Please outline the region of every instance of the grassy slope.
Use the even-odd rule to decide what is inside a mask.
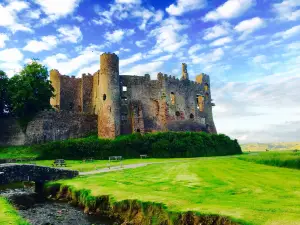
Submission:
[[[14,147],[0,147],[0,159],[10,159],[27,158],[34,158],[40,155],[36,152],[34,152],[30,146],[16,146]]]
[[[251,224],[275,225],[284,224],[300,224],[300,171],[290,169],[273,167],[247,162],[234,158],[206,158],[204,159],[187,162],[158,164],[140,168],[77,178],[72,180],[59,181],[64,184],[73,186],[77,189],[91,189],[93,195],[110,195],[116,198],[116,200],[133,199],[138,199],[142,201],[161,202],[166,204],[170,210],[181,211],[191,210],[206,213],[220,214],[247,221]]]
[[[257,143],[241,144],[241,147],[244,152],[246,152],[251,151],[249,152],[256,151],[266,151],[266,149],[273,150],[290,150],[295,149],[300,150],[300,142],[281,142],[277,143]]]
[[[244,155],[237,157],[240,159],[251,162],[255,162],[261,164],[272,165],[270,166],[284,167],[298,169],[300,169],[300,151],[295,152],[289,151],[278,151],[274,152],[262,152],[258,154],[254,155]]]
[[[24,220],[19,216],[14,208],[8,203],[6,199],[0,197],[0,224],[7,225],[11,224],[12,225],[29,225],[29,223]]]

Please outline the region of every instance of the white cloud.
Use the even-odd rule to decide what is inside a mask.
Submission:
[[[171,54],[163,56],[162,56],[158,58],[153,60],[154,61],[168,61],[169,60],[174,56]]]
[[[146,40],[142,40],[140,41],[136,41],[135,44],[140,48],[146,47],[145,46]]]
[[[140,64],[135,66],[131,68],[125,72],[122,73],[125,74],[133,74],[137,75],[142,76],[145,74],[150,74],[152,79],[156,79],[156,75],[159,71],[158,70],[162,68],[163,64],[163,62],[161,61],[154,61],[156,62],[152,62],[144,64]]]
[[[33,19],[39,19],[41,14],[41,11],[39,10],[31,10],[26,13],[26,17]]]
[[[300,25],[296,25],[298,26],[295,26],[289,29],[282,32],[279,32],[275,34],[274,33],[274,37],[277,38],[287,39],[289,38],[300,34]]]
[[[17,14],[18,13],[29,7],[29,4],[25,2],[17,1],[12,1],[14,2],[10,2],[7,6],[2,6],[4,5],[0,4],[0,26],[4,27],[10,30],[14,33],[18,31],[31,32],[33,32],[31,28],[27,25],[23,24],[20,24],[18,20],[19,20]]]
[[[7,34],[0,33],[0,48],[4,48],[5,46],[5,42],[9,40],[9,38]]]
[[[152,55],[154,52],[157,54],[163,51],[171,52],[175,52],[176,51],[183,46],[187,44],[188,44],[188,37],[186,34],[182,34],[182,30],[184,30],[188,26],[183,24],[178,20],[174,18],[170,17],[162,22],[160,26],[150,31],[149,37],[155,37],[156,39],[156,44],[153,50],[152,51]]]
[[[300,5],[300,1],[298,0],[284,0],[280,3],[277,3],[273,4],[273,11],[277,14],[277,18],[281,20],[294,21],[295,21],[300,18],[300,11],[299,7]]]
[[[79,16],[72,17],[79,22],[80,22],[84,21],[84,17],[77,15]]]
[[[104,36],[106,40],[107,40],[112,43],[117,43],[123,40],[125,36],[130,36],[134,34],[135,33],[134,29],[117,29],[119,30],[114,30],[112,33],[106,32]]]
[[[20,63],[18,62],[8,62],[2,63],[0,60],[0,67],[4,72],[5,70],[5,72],[10,79],[13,75],[14,75],[18,73],[22,70],[22,67]]]
[[[102,46],[91,45],[86,48],[80,52],[78,56],[71,59],[70,59],[64,54],[58,54],[51,56],[49,56],[43,60],[43,63],[47,65],[49,69],[57,69],[59,70],[61,74],[70,75],[78,70],[82,70],[82,69],[90,66],[91,65],[98,63],[99,67],[100,67],[99,59],[99,55],[103,52],[99,51],[104,47]],[[97,71],[93,71],[89,73],[92,73]]]
[[[250,19],[242,21],[234,27],[235,30],[242,33],[242,37],[241,35],[240,39],[243,39],[248,35],[253,32],[266,26],[266,24],[264,20],[258,17],[255,17]]]
[[[196,45],[191,46],[188,51],[188,54],[191,55],[192,55],[196,52],[203,48],[203,46],[199,44],[194,44]]]
[[[136,53],[138,54],[134,54],[132,57],[125,59],[121,59],[119,63],[120,67],[123,67],[127,65],[131,64],[140,60],[144,57],[143,56],[141,53]]]
[[[55,36],[49,35],[51,36],[45,36],[41,38],[41,41],[32,40],[28,42],[27,41],[27,45],[23,48],[23,50],[32,52],[36,53],[38,52],[50,50],[56,47],[58,43],[56,36]]]
[[[225,38],[221,38],[214,41],[209,45],[211,46],[221,46],[226,44],[232,42],[232,39],[229,37],[223,37]]]
[[[60,27],[57,31],[60,33],[59,36],[60,37],[62,41],[74,43],[77,43],[81,41],[83,37],[81,31],[79,27],[73,26],[74,27],[66,26],[62,26],[64,27]]]
[[[254,57],[253,57],[252,61],[254,62],[252,63],[259,64],[263,63],[267,61],[267,57],[264,55],[258,55]]]
[[[170,15],[174,16],[178,16],[183,14],[187,12],[203,8],[206,6],[206,1],[204,0],[177,0],[176,4],[171,4],[166,10]]]
[[[211,40],[219,37],[224,36],[230,33],[230,24],[226,22],[223,22],[223,23],[219,25],[215,25],[214,27],[208,28],[204,30],[204,35],[203,39],[206,40]]]
[[[10,49],[5,49],[1,51],[0,52],[0,61],[8,63],[12,63],[21,61],[23,59],[23,55],[20,50],[19,50],[16,48],[8,48]]]
[[[199,64],[197,63],[206,64],[210,64],[214,62],[216,62],[222,59],[224,55],[224,50],[223,52],[222,48],[218,48],[216,49],[215,49],[211,52],[203,53],[199,55],[192,55],[191,57],[193,64]]]
[[[116,3],[127,4],[140,4],[141,2],[141,0],[115,0]]]
[[[230,19],[238,17],[245,13],[245,12],[253,6],[256,2],[255,0],[228,0],[228,1],[223,4],[224,5],[219,6],[216,10],[208,12],[203,19],[205,21],[214,21],[224,19]]]
[[[82,1],[80,0],[34,0],[35,3],[41,6],[42,11],[49,17],[47,18],[46,18],[41,21],[43,24],[47,24],[60,18],[66,17],[67,15],[72,14],[79,5],[79,3]]]

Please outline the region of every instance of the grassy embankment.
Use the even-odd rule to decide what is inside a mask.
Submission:
[[[283,224],[287,225],[292,224],[300,224],[300,171],[291,169],[272,167],[244,161],[234,158],[222,158],[214,157],[186,162],[155,164],[144,167],[128,170],[82,177],[50,183],[49,185],[59,184],[63,186],[71,187],[72,196],[74,197],[76,192],[81,190],[82,194],[77,198],[85,205],[91,207],[96,201],[92,196],[111,196],[111,204],[125,200],[136,199],[143,203],[148,202],[162,203],[166,205],[168,211],[181,212],[191,211],[203,214],[216,214],[230,217],[234,220],[243,221],[242,224],[265,225]]]
[[[300,151],[294,152],[296,151],[275,151],[273,152],[262,152],[255,155],[243,155],[238,157],[238,158],[249,162],[253,162],[261,164],[264,164],[272,166],[283,167],[289,168],[300,169]]]
[[[276,143],[255,143],[241,144],[241,149],[242,147],[243,152],[253,152],[262,151],[266,151],[266,149],[271,150],[277,151],[292,150],[300,150],[300,142],[278,142]]]
[[[15,209],[9,204],[7,200],[1,197],[0,198],[0,224],[3,225],[29,225],[29,223],[24,220],[20,217]]]

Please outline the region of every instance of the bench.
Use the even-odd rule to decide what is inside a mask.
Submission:
[[[85,159],[85,158],[81,161],[86,162],[93,162],[95,160],[93,158],[89,158]]]
[[[140,155],[141,160],[143,158],[148,158],[148,155],[144,154],[146,155]]]
[[[122,160],[122,156],[109,156],[109,161],[121,161]]]
[[[66,164],[64,159],[57,159],[53,162],[52,166],[65,166],[66,168]]]

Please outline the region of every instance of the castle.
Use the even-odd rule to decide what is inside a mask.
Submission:
[[[182,76],[180,80],[162,73],[158,73],[157,80],[151,80],[149,73],[143,76],[123,75],[119,75],[119,59],[116,54],[104,53],[100,57],[100,69],[93,75],[82,74],[82,78],[78,78],[62,75],[56,70],[50,70],[50,79],[55,90],[55,96],[51,100],[51,105],[59,111],[74,111],[89,114],[96,114],[98,117],[98,133],[99,137],[108,138],[114,138],[122,134],[128,134],[136,132],[142,133],[160,131],[205,131],[211,133],[217,133],[213,120],[212,109],[213,104],[211,97],[209,76],[205,74],[196,75],[196,81],[190,81],[186,64],[182,63]]]

